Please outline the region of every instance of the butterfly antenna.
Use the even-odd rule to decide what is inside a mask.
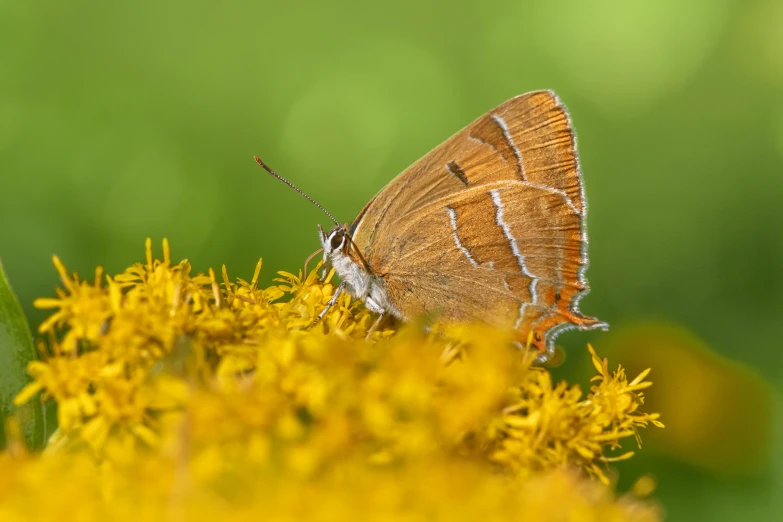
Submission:
[[[258,156],[254,156],[255,161],[266,171],[271,175],[284,183],[301,195],[322,211],[338,226],[341,226],[336,219],[321,205],[289,181],[278,174],[264,163]]]

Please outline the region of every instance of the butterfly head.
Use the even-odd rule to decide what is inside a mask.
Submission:
[[[328,232],[326,234],[319,224],[319,231],[320,239],[324,252],[324,256],[327,257],[337,253],[347,254],[351,242],[348,233],[347,227],[344,225],[337,225]]]

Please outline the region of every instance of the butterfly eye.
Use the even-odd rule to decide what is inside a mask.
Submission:
[[[342,244],[344,240],[344,238],[342,234],[333,234],[330,240],[330,246],[332,250],[335,250],[339,248]]]

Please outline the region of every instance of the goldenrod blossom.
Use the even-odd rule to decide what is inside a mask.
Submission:
[[[598,373],[588,393],[564,383],[554,384],[547,370],[531,366],[533,355],[513,348],[507,335],[478,325],[445,326],[425,335],[417,326],[376,330],[366,339],[373,317],[360,303],[344,295],[315,328],[310,325],[334,293],[331,272],[322,283],[316,270],[308,274],[281,273],[273,287],[259,288],[260,260],[250,281],[232,282],[224,266],[219,281],[215,273],[192,275],[188,261],[172,264],[167,241],[163,243],[163,260],[154,259],[148,239],[146,260],[105,281],[100,267],[92,283],[70,275],[56,257],[54,262],[65,286],[54,299],[38,299],[35,305],[57,310],[39,329],[51,338],[46,359],[28,366],[34,381],[16,397],[19,404],[39,392],[57,401],[59,426],[44,456],[36,460],[5,457],[0,499],[11,491],[31,495],[36,480],[57,482],[59,474],[74,474],[74,483],[95,494],[83,504],[84,512],[101,519],[107,513],[148,513],[151,519],[163,519],[167,508],[199,521],[215,518],[227,504],[235,506],[237,514],[331,519],[350,516],[350,508],[364,507],[378,517],[433,511],[457,520],[469,520],[481,512],[547,521],[554,513],[575,513],[607,520],[659,519],[656,506],[628,497],[617,500],[606,486],[591,482],[577,472],[584,469],[606,481],[605,469],[609,461],[631,456],[619,446],[649,423],[660,426],[656,414],[640,413],[647,372],[629,382],[621,368],[614,372],[589,348]],[[23,507],[0,508],[1,520],[20,519]],[[450,503],[458,494],[468,507],[461,511]],[[41,477],[17,484],[8,476]],[[100,497],[113,500],[110,506],[100,506]]]

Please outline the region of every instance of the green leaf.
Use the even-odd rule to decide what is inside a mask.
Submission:
[[[15,407],[12,400],[30,380],[27,371],[27,365],[30,361],[38,359],[27,320],[10,285],[0,261],[0,419],[4,422],[0,429],[0,448],[6,447],[4,421],[13,415],[17,418],[22,436],[29,448],[38,449],[43,446],[45,434],[45,424],[42,405],[38,396],[34,397],[21,406]]]

